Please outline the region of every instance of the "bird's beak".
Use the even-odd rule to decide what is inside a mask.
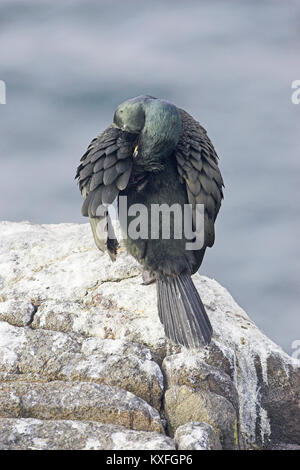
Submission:
[[[136,145],[134,149],[133,156],[135,158],[137,158],[138,154],[138,145]]]

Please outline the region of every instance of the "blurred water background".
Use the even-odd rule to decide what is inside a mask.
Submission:
[[[216,279],[226,287],[262,330],[291,353],[293,341],[300,338],[299,297],[299,223],[299,143],[300,107],[291,103],[291,82],[300,78],[300,2],[272,0],[222,1],[132,0],[90,1],[0,0],[0,79],[7,83],[7,105],[0,105],[1,126],[0,137],[0,219],[14,221],[29,220],[35,223],[88,222],[80,215],[81,197],[73,178],[78,161],[90,140],[110,123],[116,106],[127,98],[146,93],[172,101],[195,116],[207,130],[220,156],[220,165],[225,181],[225,200],[217,221],[215,247],[207,252],[201,273]]]

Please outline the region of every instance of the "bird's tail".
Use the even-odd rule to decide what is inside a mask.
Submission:
[[[175,342],[183,345],[189,348],[196,348],[210,343],[212,335],[212,327],[200,297],[189,274],[181,274],[175,277],[167,276],[159,276],[157,280],[158,306],[159,317],[164,327],[166,335]]]

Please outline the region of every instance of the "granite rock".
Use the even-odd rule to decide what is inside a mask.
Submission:
[[[92,426],[105,426],[108,434],[110,426],[122,425],[127,433],[148,433],[149,439],[142,437],[140,442],[159,448],[166,442],[175,447],[174,437],[180,435],[180,446],[184,446],[184,427],[196,422],[203,426],[211,426],[224,448],[262,449],[300,445],[300,361],[291,357],[264,335],[224,288],[214,280],[196,274],[193,278],[213,325],[214,333],[211,346],[201,349],[188,351],[166,339],[157,314],[155,285],[143,286],[139,265],[121,248],[116,263],[96,249],[88,224],[35,225],[28,222],[0,222],[0,390],[6,406],[2,405],[0,429],[10,419],[29,423],[20,434],[20,446],[30,446],[32,418],[38,420],[46,449],[67,445],[72,448],[72,436],[67,444],[51,442],[52,429],[67,420],[79,426],[88,421],[93,436]],[[122,449],[133,444],[124,437]],[[98,444],[112,449],[111,440]],[[153,441],[150,435],[158,431],[160,438]],[[76,407],[74,389],[79,395]],[[103,399],[108,400],[107,409],[103,405]],[[166,429],[173,438],[163,435]],[[79,445],[74,436],[74,448]]]
[[[221,447],[220,441],[213,428],[213,427],[206,423],[196,422],[191,422],[184,425],[178,427],[175,434],[175,441],[177,445],[178,450],[222,450],[222,445]]]
[[[173,440],[166,436],[155,432],[134,431],[118,425],[107,424],[103,424],[93,421],[49,420],[41,420],[30,418],[23,419],[5,418],[0,418],[0,450],[111,450],[175,450],[175,446]]]

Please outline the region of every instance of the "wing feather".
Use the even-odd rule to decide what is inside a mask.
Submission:
[[[123,190],[127,187],[131,174],[131,167],[119,176],[116,183],[119,190]]]
[[[120,190],[125,190],[131,175],[133,150],[136,138],[134,135],[122,131],[113,126],[109,126],[105,131],[92,141],[82,158],[76,174],[81,192],[83,196],[84,200],[82,208],[82,214],[89,217],[95,241],[99,249],[103,250],[107,249],[112,259],[115,259],[116,251],[118,244],[114,237],[113,227],[106,207],[114,202]]]
[[[187,113],[183,110],[179,110],[182,122],[182,132],[180,140],[177,146],[175,154],[178,172],[186,186],[187,194],[189,203],[193,205],[193,218],[195,223],[196,209],[196,204],[204,204],[204,222],[205,246],[212,246],[215,238],[214,227],[215,220],[218,214],[223,196],[223,180],[218,165],[218,157],[214,148],[204,128]]]

